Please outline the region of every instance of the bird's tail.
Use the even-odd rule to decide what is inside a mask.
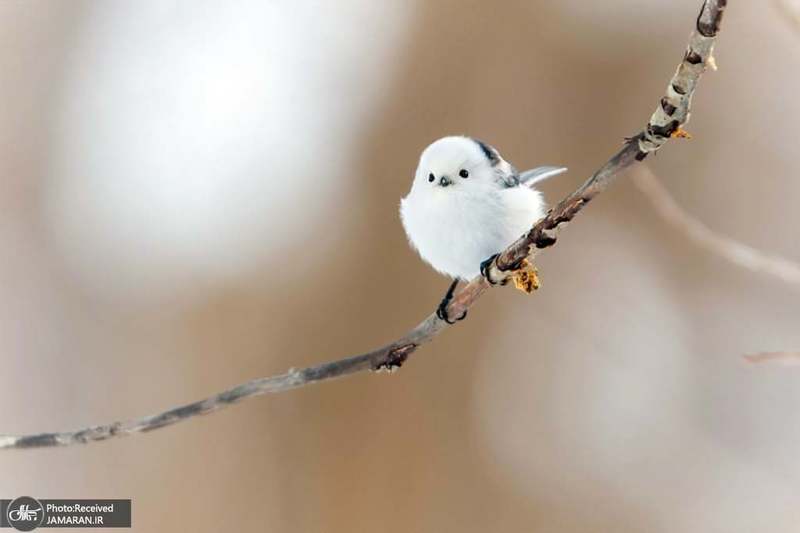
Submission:
[[[532,186],[547,179],[561,174],[567,171],[567,167],[546,166],[542,166],[519,173],[519,179],[520,183],[528,186]]]

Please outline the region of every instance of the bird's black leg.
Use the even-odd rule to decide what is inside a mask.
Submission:
[[[500,254],[494,254],[480,264],[480,271],[481,275],[485,278],[490,285],[497,285],[497,283],[493,281],[490,277],[488,270],[492,263]]]
[[[464,311],[462,315],[454,321],[450,320],[447,310],[448,305],[452,299],[455,289],[458,283],[458,279],[456,279],[449,287],[444,297],[437,308],[436,315],[440,319],[451,325],[458,321],[462,320],[467,316],[467,311]]]

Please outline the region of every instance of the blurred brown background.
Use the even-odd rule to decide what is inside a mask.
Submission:
[[[518,167],[565,164],[571,173],[543,187],[551,203],[575,188],[649,117],[683,51],[701,1],[549,0],[394,2],[112,2],[4,0],[0,5],[0,366],[2,373],[0,434],[61,430],[152,413],[249,379],[366,350],[401,334],[434,307],[447,285],[407,247],[397,212],[423,146],[446,133],[469,133],[494,144]],[[544,287],[532,298],[509,290],[491,291],[462,323],[422,350],[397,375],[365,375],[246,402],[227,411],[149,434],[80,448],[0,453],[0,498],[133,498],[135,531],[509,531],[788,532],[800,529],[799,371],[745,365],[739,356],[750,351],[800,349],[800,293],[771,279],[754,276],[687,244],[660,220],[624,178],[566,229],[558,246],[539,258]],[[800,35],[770,2],[731,2],[716,55],[720,70],[705,77],[695,100],[691,142],[674,143],[648,162],[686,209],[720,231],[767,250],[800,259],[796,125],[800,118]]]

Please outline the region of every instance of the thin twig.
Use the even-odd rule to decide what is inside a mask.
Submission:
[[[656,150],[680,130],[688,119],[690,102],[697,83],[709,63],[727,0],[705,0],[689,41],[689,46],[658,107],[643,132],[626,141],[624,147],[596,172],[576,191],[554,207],[524,235],[509,247],[489,265],[488,274],[492,280],[506,279],[526,258],[530,258],[539,250],[552,246],[556,241],[556,232],[575,216],[593,198],[608,187],[611,182],[627,168]],[[283,375],[253,380],[206,399],[148,417],[87,428],[71,432],[0,436],[0,449],[61,446],[97,441],[152,430],[183,421],[195,416],[212,412],[244,399],[267,393],[278,392],[367,370],[396,369],[421,345],[431,340],[448,325],[433,313],[402,338],[372,352],[299,370],[291,370]],[[448,306],[449,316],[462,316],[491,285],[480,275],[459,289]]]
[[[771,275],[784,282],[800,287],[800,265],[782,257],[765,253],[714,231],[680,207],[664,186],[646,165],[641,165],[632,174],[632,180],[637,187],[652,204],[658,215],[696,245],[713,253],[741,267],[757,273]]]
[[[800,365],[800,352],[759,352],[761,353],[747,354],[742,357],[750,364],[775,363],[787,366],[793,366]],[[774,0],[773,4],[777,7],[781,14],[791,23],[793,28],[796,32],[800,33],[800,0]],[[791,266],[798,268],[795,264]]]
[[[746,362],[754,364],[769,363],[777,363],[786,366],[796,366],[800,365],[800,353],[796,352],[761,352],[757,353],[749,354],[743,356]]]

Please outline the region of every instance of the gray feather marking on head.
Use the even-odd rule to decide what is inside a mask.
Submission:
[[[477,139],[473,138],[471,139],[476,142],[484,154],[490,162],[493,167],[500,163],[501,159],[499,152],[489,145]]]

